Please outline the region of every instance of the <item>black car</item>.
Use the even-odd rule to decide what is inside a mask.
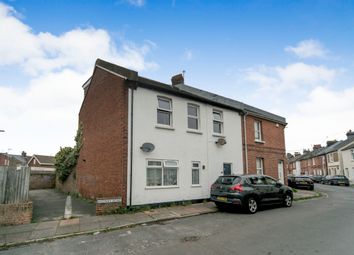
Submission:
[[[321,183],[321,182],[323,178],[323,176],[319,175],[315,175],[313,176],[309,176],[310,179],[315,183]]]
[[[342,185],[349,186],[349,181],[347,177],[343,175],[335,175],[333,176],[325,176],[327,177],[323,180],[323,184],[338,185]]]
[[[309,177],[305,176],[288,176],[288,185],[293,188],[301,189],[305,189],[314,190],[314,182]]]
[[[211,187],[211,200],[215,202],[216,206],[221,207],[225,205],[231,205],[240,206],[245,209],[249,213],[256,213],[260,205],[281,204],[287,207],[292,207],[293,195],[292,189],[285,185],[268,176],[260,175],[231,175],[229,176],[220,176]]]

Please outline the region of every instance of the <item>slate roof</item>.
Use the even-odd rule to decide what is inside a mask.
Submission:
[[[285,118],[260,109],[243,103],[242,102],[225,97],[206,91],[183,84],[171,85],[155,81],[144,77],[138,76],[137,72],[108,62],[97,58],[96,65],[106,70],[122,76],[126,78],[127,80],[132,82],[130,86],[138,86],[169,93],[177,95],[182,97],[194,99],[198,101],[206,102],[216,106],[218,106],[234,110],[240,112],[244,113],[248,113],[257,117],[266,119],[285,125],[287,124]]]
[[[342,149],[344,151],[345,150],[354,149],[354,144],[352,144]]]
[[[49,165],[54,165],[55,161],[55,157],[51,156],[41,155],[34,154],[33,157],[34,157],[38,160],[40,164]]]
[[[339,150],[353,142],[354,142],[354,137],[351,137],[345,140],[341,141],[340,141],[336,143],[332,146],[329,147],[332,147],[325,152],[327,153],[333,152]]]

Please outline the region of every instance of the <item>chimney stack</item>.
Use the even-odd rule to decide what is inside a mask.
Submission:
[[[332,145],[336,143],[338,141],[336,140],[330,140],[332,141],[327,141],[327,147]]]
[[[354,137],[354,131],[352,131],[351,129],[346,133],[347,139]]]
[[[172,84],[172,86],[180,84],[184,84],[184,77],[182,73],[180,74],[179,74],[172,76],[171,80]]]
[[[316,150],[322,148],[321,144],[317,144],[313,145],[313,150]]]
[[[296,152],[294,153],[295,157],[301,155],[301,153],[300,152]]]

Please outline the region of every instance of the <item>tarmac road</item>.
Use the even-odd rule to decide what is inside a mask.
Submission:
[[[325,255],[342,254],[354,255],[354,189],[349,187],[341,187],[317,185],[316,190],[329,194],[323,198],[294,202],[293,208],[267,208],[253,215],[249,215],[236,211],[221,212],[193,217],[169,221],[159,224],[139,226],[134,228],[115,231],[93,235],[82,236],[16,247],[0,252],[0,254],[137,254],[241,254],[251,255],[256,254],[275,255],[280,254],[303,255],[318,254]]]

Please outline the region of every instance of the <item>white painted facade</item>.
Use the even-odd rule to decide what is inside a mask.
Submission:
[[[128,155],[128,188],[127,201],[130,201],[130,162],[132,162],[132,190],[131,205],[136,205],[210,198],[210,186],[223,172],[223,163],[232,163],[232,173],[243,174],[243,168],[241,118],[238,112],[218,107],[174,95],[172,95],[139,87],[133,91],[133,111],[130,107],[132,89],[129,93],[129,125],[132,112],[133,131],[132,138],[132,155],[129,146]],[[178,160],[177,181],[177,186],[164,186],[153,187],[147,186],[147,163],[148,159],[155,160]],[[172,126],[167,128],[157,124],[158,95],[172,100]],[[199,106],[199,120],[200,128],[197,132],[187,129],[187,106],[188,102]],[[216,109],[222,111],[223,119],[223,136],[226,141],[225,145],[215,144],[220,136],[213,133],[213,113]],[[200,185],[192,185],[192,162],[200,162]],[[156,148],[151,152],[144,152],[139,148],[146,142],[152,143]],[[129,126],[129,140],[131,135]]]
[[[341,153],[342,158],[343,162],[344,173],[348,178],[351,181],[349,182],[354,182],[354,149],[349,149],[347,150],[343,150]]]

